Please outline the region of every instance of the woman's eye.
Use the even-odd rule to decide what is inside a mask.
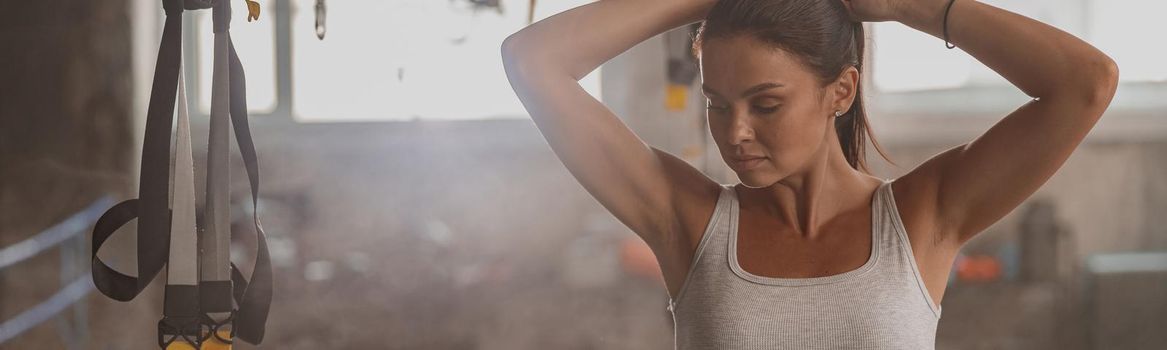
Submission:
[[[766,114],[772,113],[776,111],[777,111],[780,106],[781,105],[777,105],[773,106],[767,107],[760,106],[756,106],[754,107],[759,113]]]

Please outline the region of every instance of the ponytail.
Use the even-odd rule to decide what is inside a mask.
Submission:
[[[863,97],[862,79],[856,87],[856,95],[851,108],[835,120],[836,131],[844,155],[849,165],[855,169],[870,174],[870,170],[865,159],[866,138],[870,137],[877,151],[884,159],[893,164],[875,138],[868,123]],[[852,24],[854,34],[852,40],[856,51],[857,61],[854,65],[859,72],[860,77],[862,77],[865,54],[865,32],[862,22],[856,22]]]

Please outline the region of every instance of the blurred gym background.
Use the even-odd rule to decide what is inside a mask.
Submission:
[[[500,41],[529,23],[583,4],[585,0],[327,0],[326,38],[314,34],[316,0],[263,0],[260,21],[245,22],[239,0],[232,32],[248,75],[248,95],[262,178],[260,213],[269,234],[276,286],[264,349],[672,349],[673,333],[663,281],[650,250],[583,190],[554,155],[519,103],[502,72]],[[1167,49],[1155,44],[1167,3],[1144,0],[985,0],[989,3],[1047,22],[1091,42],[1119,62],[1123,82],[1108,113],[1058,173],[1027,202],[969,243],[954,265],[937,337],[938,349],[1167,349],[1167,82]],[[115,302],[94,291],[89,279],[89,236],[94,218],[116,201],[136,197],[143,127],[163,17],[158,0],[0,1],[0,231],[0,349],[140,349],[156,347],[156,323],[162,312],[161,281],[130,303]],[[938,152],[973,139],[1028,98],[964,52],[944,49],[943,42],[893,22],[870,24],[871,46],[865,83],[873,129],[898,167],[869,154],[877,176],[893,179]],[[736,183],[707,133],[694,63],[687,53],[690,28],[678,28],[623,53],[581,81],[649,144],[679,156],[722,183]],[[187,12],[184,41],[197,162],[202,165],[209,104],[211,38],[209,12]],[[251,209],[241,161],[233,154],[234,260],[249,272],[255,245],[247,214]],[[100,255],[121,271],[135,271],[133,232],[118,232]]]

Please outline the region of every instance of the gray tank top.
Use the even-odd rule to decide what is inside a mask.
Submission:
[[[723,184],[714,212],[695,253],[689,272],[675,300],[671,297],[667,308],[674,316],[676,349],[934,349],[937,324],[942,310],[931,300],[921,278],[891,192],[891,180],[884,180],[872,198],[872,248],[868,261],[859,268],[836,275],[810,278],[777,278],[754,275],[741,268],[737,258],[738,200],[732,185]]]

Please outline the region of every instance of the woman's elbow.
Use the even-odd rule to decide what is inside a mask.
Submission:
[[[1071,103],[1091,112],[1087,114],[1099,117],[1109,105],[1117,89],[1119,78],[1119,72],[1117,64],[1106,55],[1099,53],[1096,57],[1078,61],[1067,73],[1072,77],[1064,81],[1056,87],[1057,91],[1050,94],[1050,101],[1060,101],[1055,103]]]
[[[500,47],[501,55],[504,66],[508,68],[514,64],[519,55],[520,43],[516,33],[504,39]]]
[[[511,35],[504,39],[500,49],[503,65],[509,76],[520,73],[531,69],[535,62],[533,55],[537,53],[537,50],[533,50],[529,41],[525,40],[521,31]]]
[[[1116,62],[1106,55],[1099,55],[1101,56],[1091,61],[1083,70],[1089,78],[1087,85],[1085,98],[1087,104],[1104,109],[1110,104],[1119,84],[1120,76],[1119,68]]]

